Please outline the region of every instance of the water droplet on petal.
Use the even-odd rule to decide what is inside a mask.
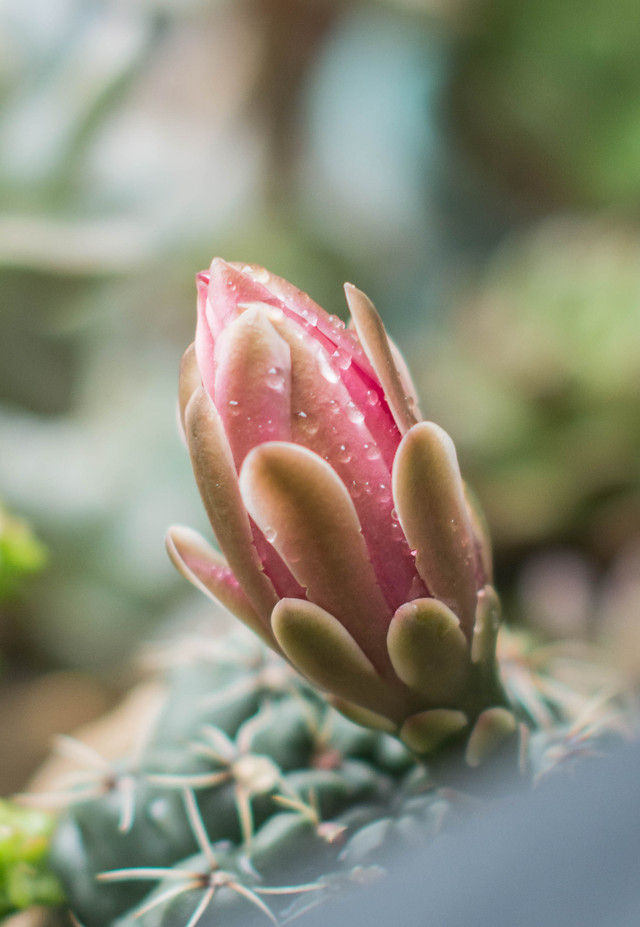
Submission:
[[[299,562],[301,558],[300,552],[296,549],[291,550],[287,549],[283,552],[285,561],[290,564],[295,564]]]
[[[337,458],[340,462],[345,463],[349,463],[351,460],[351,455],[347,449],[346,445],[342,444],[338,449]]]
[[[320,371],[323,377],[330,383],[337,383],[340,379],[340,374],[330,362],[325,352],[323,350],[318,356]]]
[[[376,406],[379,402],[379,396],[375,390],[368,390],[367,395],[367,403],[372,406]]]
[[[277,531],[271,527],[267,527],[264,531],[264,537],[268,542],[273,544],[277,537]]]
[[[270,321],[276,323],[284,321],[284,313],[281,308],[275,307],[269,307],[268,312],[268,317]]]
[[[347,416],[352,423],[357,424],[361,424],[364,420],[364,415],[361,410],[357,407],[353,401],[349,401],[346,408]]]
[[[267,283],[270,279],[270,275],[269,271],[262,267],[258,267],[249,265],[245,265],[242,269],[242,273],[248,276],[255,281],[261,283]]]
[[[344,321],[335,315],[329,315],[329,323],[331,327],[335,330],[345,330],[345,325]]]
[[[374,445],[367,446],[366,456],[368,460],[375,460],[381,457],[381,453],[377,445],[373,444]]]
[[[391,517],[393,521],[398,522],[399,522],[399,517],[396,509],[394,507],[391,511]]]
[[[278,391],[283,391],[285,384],[285,375],[282,369],[274,366],[274,367],[269,368],[265,380],[267,386],[271,389]]]
[[[319,431],[319,425],[317,421],[308,417],[307,413],[303,411],[296,412],[296,417],[298,420],[300,429],[308,436],[313,436]]]

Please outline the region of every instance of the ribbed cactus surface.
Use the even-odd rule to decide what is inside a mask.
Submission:
[[[168,673],[166,701],[154,725],[129,757],[114,765],[87,758],[92,769],[71,794],[53,841],[51,862],[65,889],[75,918],[85,927],[178,927],[246,925],[256,917],[283,923],[299,917],[335,893],[379,877],[388,861],[403,848],[426,843],[479,803],[464,791],[479,792],[474,783],[458,775],[463,764],[425,766],[391,735],[359,727],[339,714],[299,679],[287,665],[256,642],[236,635],[213,646],[205,641],[192,647],[186,660],[176,652]],[[600,737],[619,736],[609,710],[590,699],[600,680],[589,683],[591,668],[581,663],[583,685],[566,692],[561,683],[554,687],[539,655],[531,661],[521,645],[510,641],[504,658],[506,682],[522,719],[520,767],[513,757],[510,787],[524,788],[535,778],[591,750]]]

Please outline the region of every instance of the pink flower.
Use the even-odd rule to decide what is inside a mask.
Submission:
[[[433,740],[469,725],[478,715],[474,663],[493,667],[498,602],[490,587],[488,547],[481,521],[465,493],[452,440],[436,424],[419,421],[416,395],[406,367],[368,298],[349,283],[344,287],[356,330],[350,330],[296,288],[260,267],[231,264],[216,257],[209,271],[198,274],[198,317],[196,339],[183,358],[180,389],[182,419],[196,479],[224,559],[191,530],[171,529],[168,545],[176,566],[193,582],[231,610],[313,682],[327,690],[345,714],[406,731],[406,738]],[[490,683],[491,696],[498,698],[499,685]]]

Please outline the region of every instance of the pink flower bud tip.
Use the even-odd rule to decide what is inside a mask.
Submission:
[[[436,424],[420,421],[415,391],[406,367],[369,299],[349,283],[344,287],[354,326],[348,329],[291,284],[258,266],[230,263],[216,257],[208,271],[197,274],[198,312],[195,346],[186,351],[181,370],[180,405],[184,429],[201,495],[224,559],[187,529],[171,529],[169,553],[184,574],[240,617],[312,681],[330,691],[345,711],[396,726],[420,712],[467,703],[473,664],[472,649],[477,610],[489,577],[487,539],[465,493],[452,440]],[[485,662],[494,660],[491,644],[482,650]],[[451,660],[451,675],[442,663]]]

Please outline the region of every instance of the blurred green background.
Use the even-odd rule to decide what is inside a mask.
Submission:
[[[623,655],[631,673],[640,668],[640,93],[640,22],[634,0],[413,0],[381,2],[293,0],[5,0],[0,7],[0,431],[0,795],[18,788],[46,751],[52,731],[68,731],[103,712],[138,675],[134,654],[140,641],[207,614],[207,604],[173,571],[162,547],[165,528],[175,521],[206,529],[175,419],[176,367],[194,331],[194,274],[216,255],[265,265],[307,291],[331,312],[344,316],[341,282],[351,280],[370,294],[415,371],[425,415],[449,429],[458,445],[464,472],[484,503],[495,537],[498,578],[512,620],[529,623],[545,635],[598,636]]]

